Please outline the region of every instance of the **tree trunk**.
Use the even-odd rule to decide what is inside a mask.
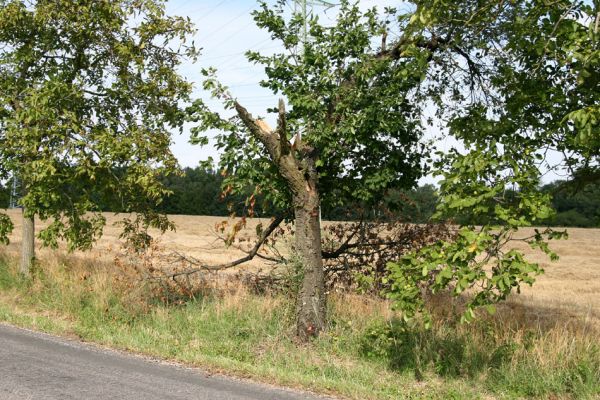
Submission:
[[[323,265],[319,211],[319,200],[317,191],[311,191],[303,196],[297,196],[294,201],[295,215],[295,233],[296,251],[302,263],[302,283],[298,294],[296,310],[297,315],[297,335],[301,340],[306,341],[311,337],[316,336],[325,329],[326,313],[326,305],[325,282]]]
[[[262,142],[281,175],[285,179],[292,194],[296,228],[296,251],[302,264],[302,280],[297,299],[296,312],[297,322],[296,333],[301,340],[305,341],[325,330],[326,312],[325,283],[323,266],[319,212],[320,202],[318,187],[318,175],[316,167],[317,153],[312,147],[302,142],[298,134],[293,144],[289,142],[284,101],[280,99],[278,125],[276,130],[272,130],[265,121],[254,119],[248,111],[238,103],[234,103],[238,115],[254,137]]]
[[[20,271],[24,276],[29,276],[30,272],[31,266],[35,257],[35,231],[34,218],[26,216],[26,210],[24,209],[22,210],[23,218],[22,239],[21,258]]]

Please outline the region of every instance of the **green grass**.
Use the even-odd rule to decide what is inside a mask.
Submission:
[[[394,319],[382,302],[354,296],[333,296],[330,302],[330,326],[328,332],[308,345],[297,344],[293,337],[293,306],[288,296],[251,294],[241,288],[224,293],[207,292],[195,299],[171,305],[156,300],[145,287],[125,283],[98,265],[75,265],[63,260],[38,267],[32,280],[20,279],[7,259],[0,259],[0,321],[62,335],[75,335],[87,341],[155,356],[238,376],[357,399],[439,399],[596,398],[600,393],[600,350],[593,337],[574,332],[545,331],[496,319],[489,319],[467,326],[440,319],[430,331],[420,325],[408,326]],[[567,340],[560,339],[565,333],[573,336]]]

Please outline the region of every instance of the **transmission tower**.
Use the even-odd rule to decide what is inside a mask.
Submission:
[[[301,41],[301,52],[304,53],[305,44],[308,40],[308,21],[309,17],[312,13],[315,6],[319,6],[324,7],[327,9],[335,7],[335,4],[322,0],[293,0],[293,10],[295,14],[300,14],[302,18],[303,24],[303,29]],[[302,129],[299,129],[297,133],[296,140],[300,140],[302,133]],[[321,207],[319,207],[319,222],[321,222]]]
[[[324,7],[328,9],[335,6],[335,4],[322,0],[293,0],[293,8],[294,12],[301,15],[304,25],[303,30],[302,45],[308,40],[308,17],[312,14],[314,6],[320,6]]]

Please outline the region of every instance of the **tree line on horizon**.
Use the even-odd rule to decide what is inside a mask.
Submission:
[[[201,167],[185,167],[182,175],[171,175],[162,179],[165,186],[171,193],[158,207],[158,211],[173,215],[227,216],[233,214],[242,215],[247,207],[245,195],[222,196],[223,177],[214,170]],[[552,194],[552,204],[557,214],[544,222],[549,226],[595,228],[600,226],[600,185],[593,183],[580,190],[567,187],[563,181],[558,180],[541,186],[541,191]],[[404,221],[414,223],[425,223],[430,220],[435,211],[438,198],[435,185],[425,184],[412,189],[390,189],[382,205]],[[326,220],[338,221],[359,219],[356,206],[328,208],[322,211],[322,218]],[[0,183],[0,208],[8,208],[10,202],[11,182]],[[97,196],[98,209],[108,212],[119,212],[118,207]],[[259,202],[260,204],[255,210],[257,216],[269,216],[273,210],[265,209],[263,202]]]

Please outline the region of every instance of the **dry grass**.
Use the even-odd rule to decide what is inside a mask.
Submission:
[[[175,215],[170,218],[176,225],[176,231],[169,231],[162,235],[156,231],[151,231],[150,234],[160,241],[161,245],[169,250],[176,251],[195,257],[208,264],[219,264],[235,260],[245,254],[233,248],[224,249],[223,243],[219,240],[214,226],[228,218],[222,217],[190,216]],[[119,238],[120,228],[114,224],[121,219],[117,214],[105,213],[107,221],[103,236],[91,251],[83,253],[78,251],[73,256],[95,259],[102,259],[111,262],[122,244]],[[11,244],[6,251],[11,254],[17,254],[20,244],[20,231],[22,224],[20,210],[6,210],[16,227],[10,238]],[[241,231],[239,239],[249,239],[254,237],[256,225],[261,221],[256,219],[250,219],[246,228]],[[40,249],[39,258],[45,259],[54,252]],[[36,230],[43,229],[47,224],[36,219]],[[261,262],[257,260],[248,264],[250,266],[261,266]],[[268,220],[263,220],[262,223],[268,223]]]
[[[526,288],[521,295],[516,297],[520,303],[537,310],[540,315],[559,314],[568,317],[582,316],[597,322],[600,316],[600,229],[570,228],[569,233],[569,239],[556,241],[550,245],[560,257],[559,262],[552,262],[544,255],[536,251],[521,247],[532,261],[538,262],[545,269],[545,274],[541,276],[532,288]],[[525,230],[524,234],[527,235],[529,230]]]

